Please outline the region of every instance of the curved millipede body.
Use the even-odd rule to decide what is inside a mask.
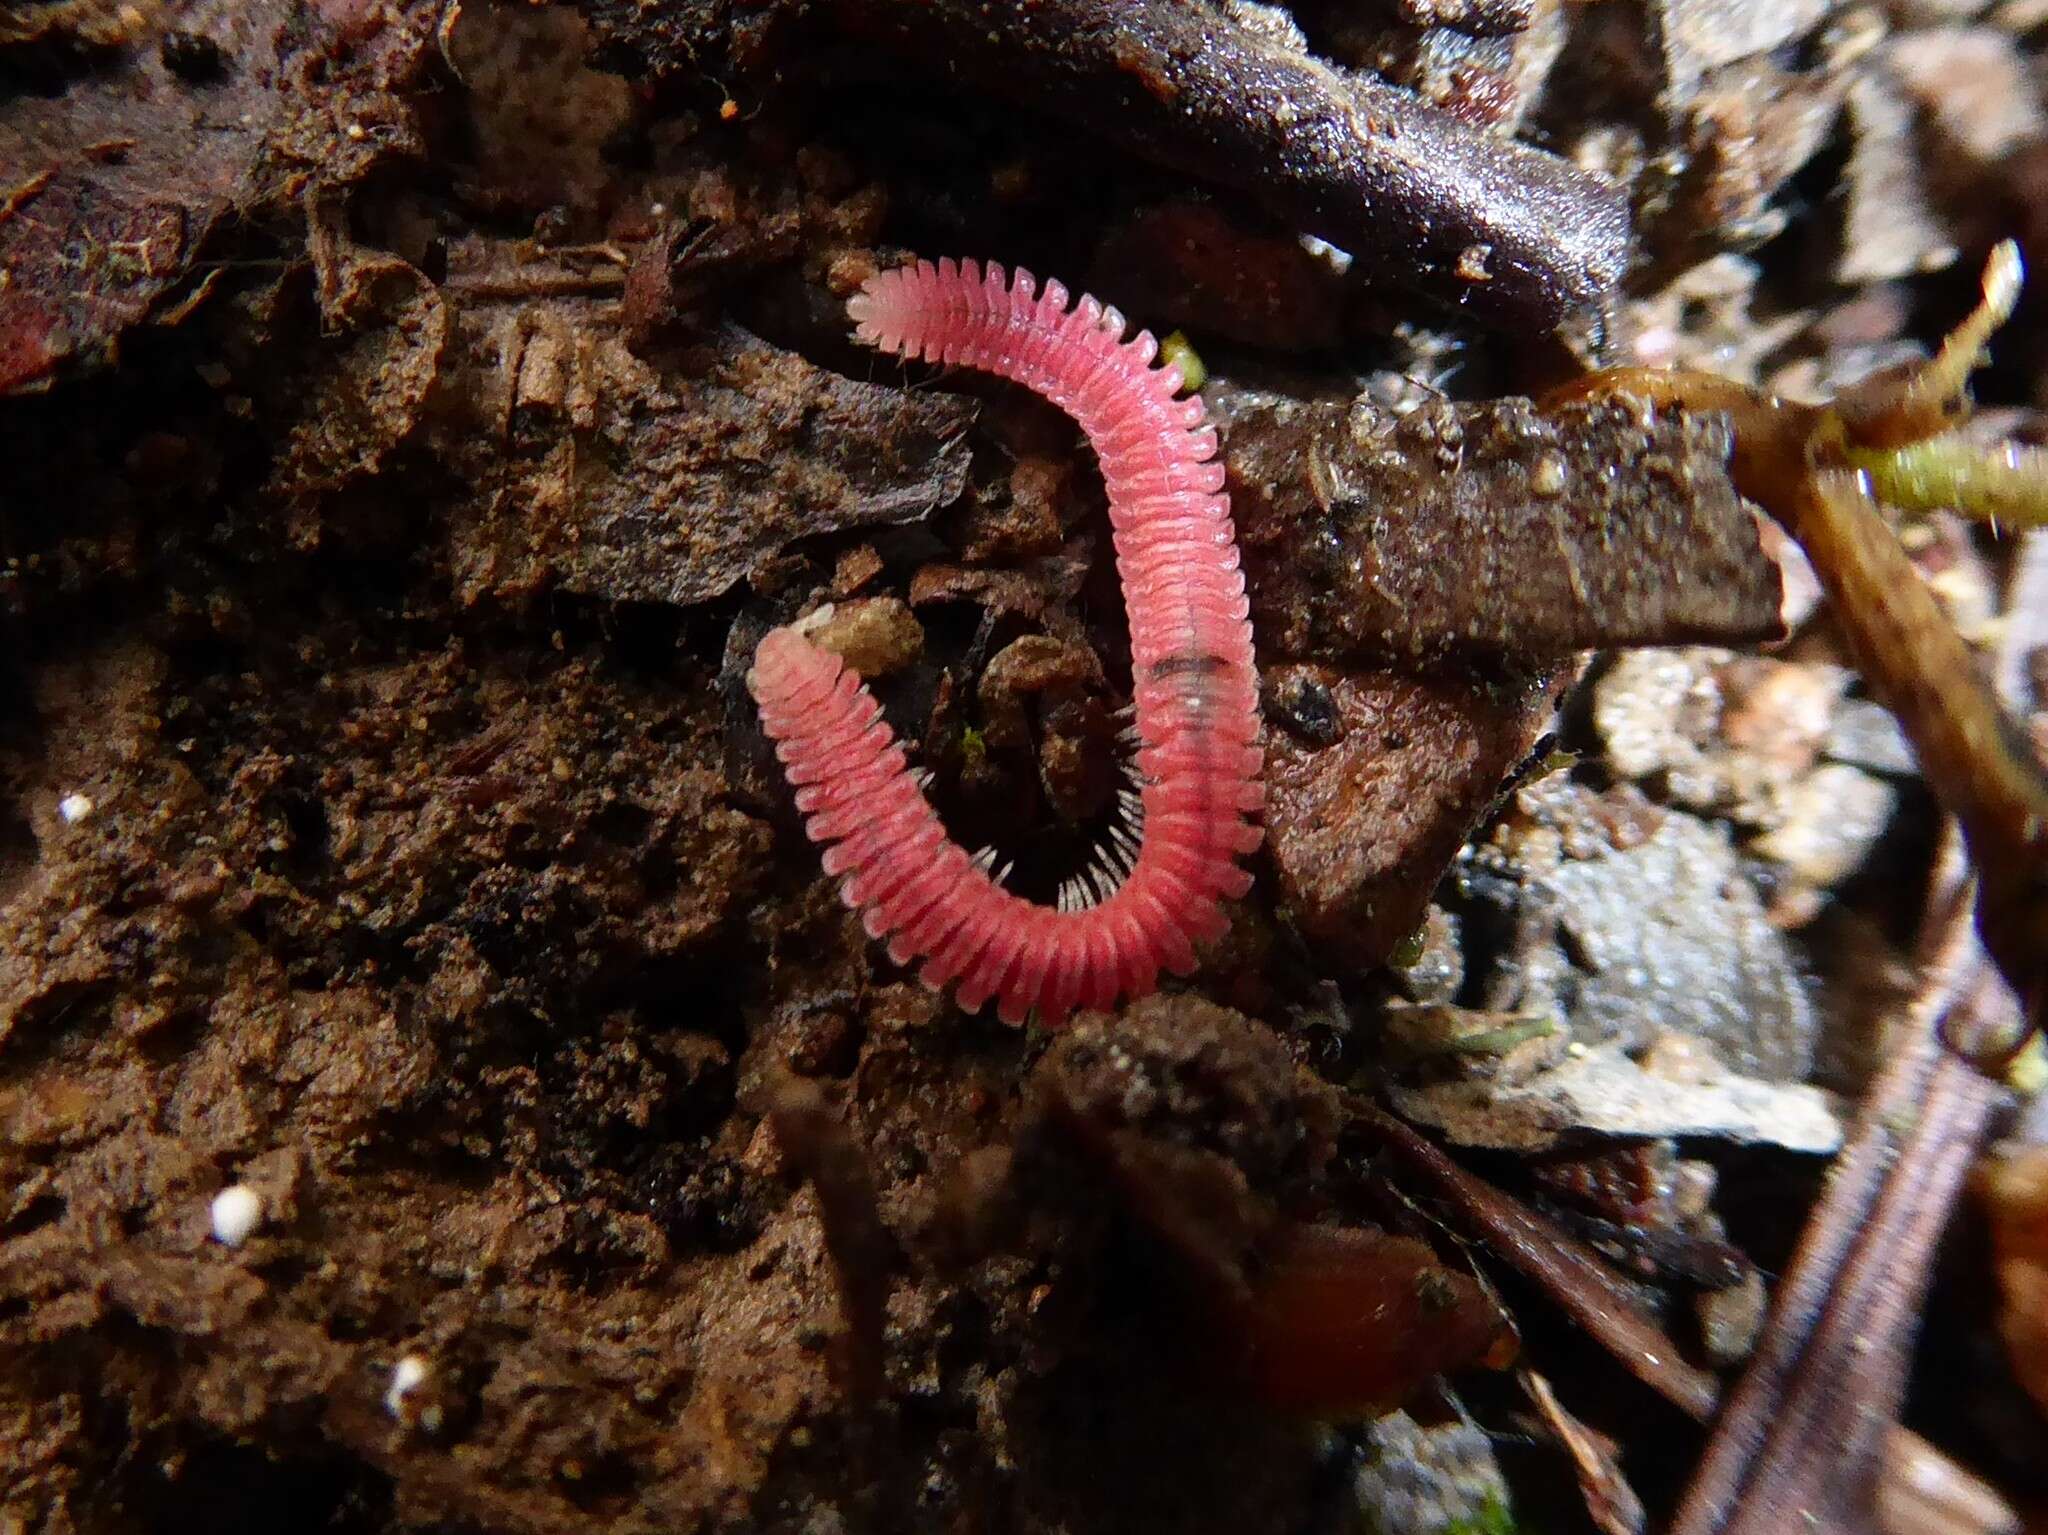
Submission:
[[[922,957],[922,979],[937,988],[954,982],[959,1005],[973,1012],[994,996],[1006,1021],[1019,1022],[1031,1008],[1056,1026],[1073,1010],[1152,990],[1161,968],[1183,974],[1194,968],[1194,943],[1225,931],[1221,899],[1243,895],[1252,879],[1237,861],[1261,840],[1251,818],[1260,807],[1257,693],[1248,606],[1214,435],[1198,399],[1178,400],[1179,370],[1152,365],[1158,347],[1148,332],[1124,342],[1124,317],[1084,296],[1076,306],[1056,281],[1038,292],[1031,274],[944,260],[876,275],[848,304],[862,341],[903,356],[992,372],[1037,390],[1076,417],[1096,450],[1106,486],[1131,635],[1137,740],[1128,829],[1116,833],[1102,863],[1069,884],[1050,908],[1012,895],[988,872],[993,854],[972,855],[949,839],[861,679],[792,625],[768,633],[747,679],[827,870],[898,964]]]

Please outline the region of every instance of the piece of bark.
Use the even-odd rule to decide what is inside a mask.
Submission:
[[[1533,666],[1596,647],[1706,640],[1737,645],[1781,636],[1781,579],[1759,542],[1755,519],[1728,481],[1729,432],[1719,421],[1613,402],[1539,415],[1528,402],[1430,403],[1398,417],[1366,400],[1295,402],[1247,394],[1221,399],[1230,486],[1263,657],[1409,663],[1484,652]]]
[[[441,453],[473,489],[453,523],[456,576],[465,596],[513,593],[554,585],[619,601],[699,602],[722,594],[797,538],[915,520],[964,491],[969,457],[964,435],[977,409],[961,397],[849,381],[731,327],[721,327],[676,370],[657,370],[631,353],[622,334],[584,302],[564,300],[464,314],[450,343],[449,367],[465,384],[452,393],[472,408],[442,424]]]

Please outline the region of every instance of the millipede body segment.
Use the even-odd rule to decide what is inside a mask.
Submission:
[[[922,958],[921,977],[935,988],[955,983],[958,1004],[973,1012],[994,996],[1006,1021],[1019,1023],[1031,1009],[1056,1026],[1077,1006],[1096,1007],[1153,989],[1161,968],[1183,975],[1195,966],[1194,945],[1227,929],[1220,901],[1244,894],[1252,877],[1237,861],[1260,842],[1259,721],[1248,606],[1215,437],[1198,399],[1179,400],[1180,371],[1153,365],[1158,346],[1148,332],[1125,341],[1122,315],[1049,281],[1041,293],[1030,273],[949,260],[878,274],[848,304],[861,341],[902,356],[987,371],[1028,386],[1067,410],[1082,425],[1100,460],[1129,617],[1137,740],[1127,818],[1098,863],[1046,907],[1010,893],[991,872],[993,853],[972,855],[949,838],[860,677],[793,625],[771,630],[758,647],[748,681],[828,872],[898,964]]]

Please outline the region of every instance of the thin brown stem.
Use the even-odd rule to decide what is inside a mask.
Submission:
[[[1539,1286],[1639,1379],[1690,1415],[1703,1421],[1712,1415],[1719,1395],[1715,1377],[1683,1360],[1677,1346],[1645,1312],[1630,1289],[1595,1254],[1547,1220],[1456,1164],[1446,1153],[1405,1124],[1355,1097],[1349,1101],[1355,1123],[1368,1131],[1443,1201],[1451,1222],[1486,1244],[1489,1251]]]
[[[1888,1066],[1873,1087],[1780,1289],[1758,1353],[1730,1398],[1671,1527],[1671,1535],[1769,1535],[1793,1528],[1860,1534],[1873,1527],[1878,1469],[1903,1386],[1906,1352],[1922,1301],[1929,1262],[1999,1090],[1940,1042],[1942,1021],[1964,1013],[1982,1022],[2010,1001],[1969,926],[1970,903],[1959,850],[1952,841],[1923,949],[1926,976]]]

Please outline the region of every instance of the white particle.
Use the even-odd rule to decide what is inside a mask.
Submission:
[[[390,1382],[384,1395],[384,1403],[389,1414],[396,1418],[407,1417],[407,1398],[427,1381],[430,1371],[429,1361],[419,1354],[408,1354],[401,1357],[393,1367]]]
[[[1301,236],[1300,244],[1304,251],[1328,264],[1331,269],[1340,275],[1348,271],[1353,262],[1351,254],[1315,236]]]
[[[797,633],[809,637],[831,620],[835,611],[835,605],[831,603],[824,603],[810,613],[801,617],[791,626]]]
[[[260,1194],[245,1184],[236,1183],[216,1193],[211,1205],[211,1225],[214,1239],[227,1247],[239,1247],[259,1226],[265,1214]]]
[[[94,802],[87,796],[81,793],[74,792],[66,796],[59,801],[57,808],[60,818],[67,824],[76,824],[91,815],[95,808]]]

